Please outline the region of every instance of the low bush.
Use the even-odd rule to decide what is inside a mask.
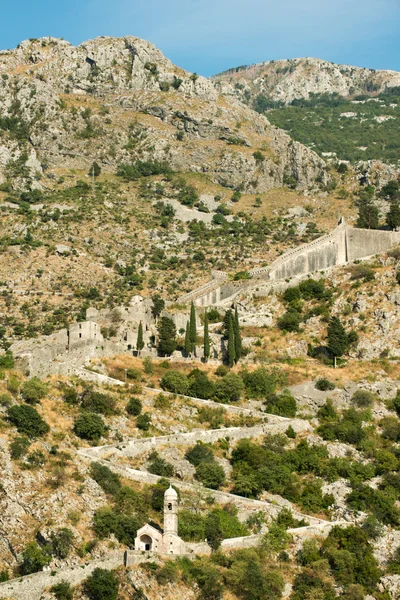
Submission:
[[[141,401],[137,398],[135,397],[131,397],[133,398],[130,398],[126,406],[126,412],[130,415],[138,417],[137,416],[141,414],[142,409],[142,405]]]
[[[207,444],[198,441],[195,446],[191,448],[186,452],[185,457],[192,465],[196,467],[202,462],[209,462],[214,460],[214,455],[211,447]]]
[[[119,588],[119,583],[118,579],[114,573],[104,569],[97,568],[93,571],[92,575],[87,578],[83,585],[84,592],[90,600],[117,600]]]
[[[65,581],[61,581],[61,582],[52,586],[50,590],[57,600],[73,600],[73,589],[69,583]]]
[[[36,404],[40,402],[40,400],[44,398],[48,392],[48,386],[38,378],[34,377],[24,383],[21,387],[21,394],[23,399],[30,404]]]
[[[195,478],[199,481],[205,486],[212,489],[218,489],[225,481],[225,473],[223,468],[217,463],[213,461],[202,461],[196,468]]]
[[[170,370],[162,377],[161,381],[161,385],[162,389],[169,391],[173,393],[185,395],[188,391],[189,387],[189,381],[185,374],[175,370]]]
[[[136,424],[137,428],[143,431],[148,431],[152,425],[152,418],[150,413],[141,413],[136,419]]]
[[[92,462],[90,466],[90,476],[97,482],[106,494],[116,495],[122,486],[119,475],[115,473],[110,469],[106,466],[96,462]]]
[[[30,438],[35,438],[43,436],[50,431],[50,428],[40,415],[35,408],[29,405],[23,405],[19,406],[15,405],[8,408],[7,413],[8,420],[14,425],[15,425],[19,433],[24,434]]]
[[[355,392],[352,397],[351,400],[353,404],[360,408],[367,408],[372,406],[374,401],[375,397],[373,393],[367,390],[362,390],[360,389]]]
[[[107,433],[107,428],[101,416],[95,413],[87,412],[80,415],[74,420],[73,430],[76,435],[82,439],[96,442]]]
[[[93,413],[98,413],[103,415],[108,416],[115,414],[116,404],[115,400],[112,396],[91,390],[87,390],[83,395],[82,400],[82,408],[86,411]]]
[[[335,389],[335,384],[329,380],[325,378],[321,378],[317,380],[315,384],[315,388],[320,391],[331,391]]]

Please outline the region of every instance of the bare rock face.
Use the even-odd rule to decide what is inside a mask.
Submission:
[[[267,119],[235,101],[231,103],[221,96],[212,81],[188,72],[172,64],[153,44],[132,36],[121,38],[103,37],[88,41],[76,47],[65,41],[49,37],[22,42],[16,49],[0,52],[0,117],[6,119],[0,147],[0,181],[11,180],[15,189],[42,187],[41,179],[53,169],[88,169],[95,159],[103,170],[114,172],[119,163],[134,163],[137,159],[165,161],[175,170],[207,173],[212,180],[232,189],[239,188],[252,193],[264,192],[283,185],[287,177],[294,178],[299,187],[313,187],[318,182],[326,183],[328,178],[324,161],[309,149],[296,142],[281,130],[271,126]],[[255,151],[262,149],[262,161],[254,156]]]

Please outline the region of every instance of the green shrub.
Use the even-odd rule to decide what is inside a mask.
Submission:
[[[65,581],[63,581],[51,587],[51,591],[57,600],[73,600],[73,590],[70,584]]]
[[[126,406],[126,411],[129,415],[136,416],[140,415],[140,414],[142,410],[142,405],[141,401],[137,398],[135,397],[131,397]]]
[[[265,410],[269,413],[278,415],[289,418],[295,418],[297,410],[297,405],[296,400],[288,390],[286,390],[279,395],[271,394],[268,398],[265,403]]]
[[[165,374],[161,380],[161,385],[162,389],[169,391],[173,393],[185,395],[188,391],[189,387],[189,381],[185,374],[175,370],[171,370]]]
[[[352,403],[356,405],[357,407],[362,408],[367,408],[372,406],[374,401],[374,395],[372,392],[365,390],[357,390],[353,395],[351,399]]]
[[[301,320],[301,316],[296,310],[291,310],[286,312],[283,316],[278,319],[278,326],[280,330],[291,332],[298,332]]]
[[[35,408],[29,405],[23,405],[19,406],[13,406],[8,408],[7,415],[10,422],[15,425],[19,433],[27,435],[30,438],[34,438],[42,436],[49,432],[50,428],[40,415]]]
[[[136,419],[136,424],[137,428],[144,431],[148,431],[152,425],[152,418],[150,413],[141,413]]]
[[[203,485],[212,489],[218,489],[225,481],[225,474],[224,469],[220,465],[213,461],[203,461],[196,467],[196,471],[195,475],[196,479],[200,481]]]
[[[247,394],[249,398],[264,398],[270,394],[275,392],[277,383],[277,378],[276,373],[268,371],[265,367],[259,367],[252,372],[242,371],[241,373],[246,389]]]
[[[17,460],[23,457],[27,452],[30,445],[30,441],[26,436],[21,436],[13,439],[10,443],[10,454],[12,459]]]
[[[158,453],[155,452],[149,457],[151,461],[149,465],[148,470],[150,473],[164,477],[171,477],[174,473],[174,469],[173,465],[169,463],[159,456]]]
[[[335,389],[335,384],[329,380],[325,378],[321,378],[317,380],[315,384],[315,388],[320,391],[331,391]]]
[[[116,404],[115,400],[112,396],[91,390],[89,390],[83,394],[82,403],[82,408],[86,411],[92,413],[97,413],[109,416],[115,413]]]
[[[36,404],[40,402],[40,400],[44,398],[48,392],[48,386],[38,378],[34,377],[23,384],[21,388],[21,394],[23,399],[30,404]]]
[[[0,356],[0,368],[5,369],[10,369],[14,368],[14,359],[12,354],[10,351],[6,351],[6,353],[5,354]]]
[[[82,439],[93,441],[97,441],[106,434],[107,428],[101,416],[95,413],[88,412],[80,415],[74,420],[73,430],[76,435]]]
[[[202,462],[209,462],[214,461],[214,455],[212,450],[210,446],[202,442],[198,441],[195,446],[191,448],[186,452],[185,457],[192,465],[196,467]]]
[[[28,575],[40,571],[49,563],[51,559],[51,555],[43,549],[35,542],[30,542],[26,547],[22,553],[22,562],[19,568],[21,575]]]
[[[92,575],[87,578],[83,585],[84,592],[90,600],[117,600],[119,587],[119,583],[118,579],[114,573],[110,571],[98,568],[93,571]]]
[[[61,559],[67,558],[72,548],[74,539],[73,532],[69,529],[64,527],[60,529],[56,532],[51,532],[51,551],[53,555]]]
[[[160,161],[143,161],[139,160],[132,164],[122,164],[118,167],[117,174],[127,180],[135,180],[146,177],[163,174],[168,175],[173,173],[172,169],[166,162]]]
[[[240,375],[230,372],[218,380],[215,385],[215,394],[216,400],[220,402],[227,403],[235,402],[239,401],[243,392],[245,386],[243,380]]]
[[[157,582],[161,585],[165,585],[169,583],[173,583],[177,581],[178,577],[178,573],[177,566],[174,562],[168,560],[163,566],[156,575]]]
[[[119,475],[110,470],[107,466],[101,464],[96,462],[92,462],[90,466],[90,476],[98,483],[105,493],[113,495],[116,495],[121,488],[121,483]]]
[[[215,386],[213,382],[208,379],[207,373],[198,369],[194,369],[189,375],[189,386],[188,395],[197,398],[205,399],[209,399],[213,397],[215,393]]]

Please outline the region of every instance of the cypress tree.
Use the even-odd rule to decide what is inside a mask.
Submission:
[[[235,312],[233,324],[234,328],[235,348],[235,362],[238,362],[240,360],[242,351],[242,342],[241,338],[239,320],[237,307],[235,307]]]
[[[196,355],[196,340],[197,336],[196,321],[196,313],[194,304],[192,301],[191,306],[190,318],[189,327],[189,331],[190,341],[192,345],[192,353],[193,351]]]
[[[138,331],[136,347],[138,354],[139,357],[142,350],[144,346],[143,333],[143,328],[142,323],[140,320]]]
[[[348,342],[348,340],[346,332],[338,317],[332,317],[329,323],[328,328],[328,348],[332,354],[334,358],[334,366],[336,369],[336,358],[342,356],[346,350]]]
[[[227,338],[229,337],[229,329],[230,323],[233,318],[232,312],[229,308],[224,315],[223,324],[223,329],[224,337]]]
[[[206,309],[204,317],[204,357],[205,361],[207,361],[210,355],[210,346],[209,331],[208,314]]]
[[[176,327],[173,321],[168,317],[161,317],[161,318],[158,324],[159,341],[158,346],[159,353],[162,355],[171,355],[176,349]]]
[[[193,350],[193,345],[190,338],[190,326],[189,321],[187,321],[186,328],[184,345],[186,354],[189,356],[192,354]]]
[[[228,366],[232,367],[235,361],[235,343],[234,324],[234,320],[231,318],[229,323],[228,338],[227,354]]]

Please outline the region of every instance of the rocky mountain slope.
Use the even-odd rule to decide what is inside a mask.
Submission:
[[[386,90],[400,85],[400,73],[393,71],[379,71],[346,65],[341,65],[314,58],[300,58],[296,59],[271,61],[253,65],[234,68],[214,76],[213,81],[220,92],[229,97],[234,97],[246,102],[255,98],[258,94],[262,94],[274,100],[288,104],[297,99],[303,98],[308,99],[311,94],[338,94],[342,96],[353,96],[359,94],[369,94]]]
[[[109,170],[114,170],[120,162],[130,163],[138,158],[165,161],[175,170],[208,173],[211,178],[230,187],[252,188],[256,191],[264,191],[282,185],[285,173],[296,178],[304,186],[312,185],[325,165],[316,155],[299,144],[293,143],[287,135],[270,125],[266,119],[241,106],[233,106],[218,94],[213,84],[206,79],[177,68],[151,44],[137,38],[127,37],[122,39],[99,38],[75,47],[64,41],[51,38],[23,42],[16,50],[0,53],[1,93],[1,128],[0,162],[3,179],[31,179],[31,186],[46,185],[47,178],[55,168],[88,168],[94,159]],[[252,155],[257,149],[265,152],[264,160],[256,160]]]

